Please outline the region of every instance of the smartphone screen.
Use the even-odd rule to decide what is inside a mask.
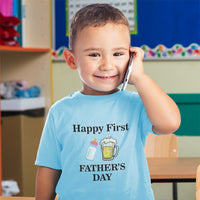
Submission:
[[[134,53],[132,53],[131,52],[129,61],[125,76],[122,87],[121,91],[124,91],[125,90],[128,83],[130,74],[132,69],[133,63],[133,61]]]

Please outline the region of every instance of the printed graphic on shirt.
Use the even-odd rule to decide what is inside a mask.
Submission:
[[[97,140],[98,139],[94,138],[95,139],[90,142],[90,146],[88,148],[86,155],[86,159],[90,160],[94,160],[97,148],[98,144]]]
[[[87,135],[94,134],[92,135],[97,134],[99,134],[97,135],[101,134],[106,131],[107,133],[112,132],[120,132],[124,133],[128,131],[129,130],[129,126],[128,123],[120,125],[114,124],[116,123],[110,123],[112,124],[107,124],[103,126],[104,125],[100,126],[86,126],[79,124],[73,124],[73,132],[76,133],[86,133]]]
[[[92,178],[91,180],[96,182],[97,181],[111,181],[112,178],[115,173],[116,176],[116,172],[124,171],[126,169],[126,165],[123,161],[123,163],[115,163],[109,162],[99,163],[95,163],[91,162],[94,164],[81,164],[80,167],[80,172],[90,174]],[[86,159],[92,161],[95,159],[95,156],[100,155],[102,160],[105,161],[110,161],[117,157],[119,150],[119,148],[117,144],[117,140],[111,137],[104,137],[99,143],[98,145],[97,138],[95,138],[91,141],[86,154]],[[101,151],[101,154],[96,154],[97,150]]]
[[[111,137],[107,138],[105,138],[100,141],[101,148],[102,154],[102,159],[105,161],[109,161],[114,159],[118,154],[119,148],[117,144],[117,140],[116,140]]]
[[[110,161],[114,159],[118,154],[119,150],[119,148],[117,144],[117,140],[111,137],[107,137],[102,139],[99,144],[101,149],[102,155],[102,160],[106,161]],[[95,137],[94,140],[90,141],[90,146],[88,147],[86,155],[86,159],[91,160],[91,161],[94,160],[96,152],[98,145],[97,139]]]
[[[86,163],[83,161],[79,166],[79,170],[81,174],[88,174],[89,180],[96,182],[112,181],[120,175],[118,174],[126,173],[126,162],[122,161],[121,162],[117,159],[116,159],[119,155],[120,150],[119,147],[119,140],[112,136],[118,132],[123,137],[124,134],[128,133],[129,127],[128,123],[121,124],[119,125],[115,123],[108,123],[110,124],[91,126],[87,126],[80,124],[73,124],[73,133],[86,133],[86,135],[94,135],[94,138],[89,138],[88,145],[85,150],[85,159]],[[105,136],[101,134],[109,134]],[[118,160],[119,161],[115,161],[115,159]]]

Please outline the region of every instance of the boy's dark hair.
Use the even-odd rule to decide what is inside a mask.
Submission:
[[[96,27],[98,26],[102,26],[109,22],[111,22],[115,24],[123,24],[127,26],[129,29],[129,25],[128,21],[124,15],[119,9],[115,8],[108,4],[91,4],[81,9],[76,13],[72,19],[70,27],[69,46],[72,51],[74,46],[74,45],[78,32],[79,31],[88,26],[92,26]]]

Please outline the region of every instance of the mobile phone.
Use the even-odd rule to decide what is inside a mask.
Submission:
[[[129,61],[128,65],[124,79],[121,91],[124,91],[125,90],[128,83],[129,79],[133,64],[134,53],[132,53],[131,52]]]

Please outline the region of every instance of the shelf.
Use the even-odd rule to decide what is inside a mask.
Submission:
[[[48,48],[29,48],[25,47],[27,48],[19,47],[5,46],[1,46],[0,44],[0,52],[6,52],[4,51],[8,52],[6,51],[13,52],[48,52],[51,50]]]
[[[34,100],[33,98],[29,99],[25,99],[15,102],[15,100],[10,100],[6,102],[0,101],[0,112],[4,103],[5,103],[8,109],[18,109],[23,109],[15,112],[22,112],[27,114],[27,110],[36,108],[36,104],[43,107],[41,107],[44,115],[43,119],[45,118],[51,105],[51,39],[50,35],[51,19],[50,13],[51,9],[51,0],[20,0],[23,4],[23,9],[25,13],[23,20],[23,26],[24,28],[21,35],[24,40],[23,47],[5,46],[0,45],[0,81],[5,82],[15,80],[26,80],[29,86],[38,85],[41,89],[41,97]],[[39,140],[44,122],[40,117],[28,117],[22,115],[21,118],[31,120],[31,124],[34,128],[34,129],[26,125],[27,129],[22,128],[25,124],[27,125],[27,121],[22,122],[14,120],[6,124],[4,122],[0,124],[0,183],[3,177],[4,180],[14,179],[19,183],[21,183],[20,191],[21,196],[34,196],[35,190],[35,177],[37,168],[33,165],[35,156],[31,157],[29,152],[36,153],[38,148]],[[10,133],[18,139],[19,138],[15,133],[19,126],[20,131],[24,130],[22,139],[17,140],[17,147],[10,145],[10,141],[5,138],[9,132],[9,128],[13,128],[14,132],[12,130]],[[7,153],[12,152],[16,152],[17,148],[22,155],[19,159],[16,156],[12,157],[6,157]],[[8,146],[9,151],[2,151],[1,136],[3,136],[3,149]],[[15,167],[9,171],[11,164],[14,159]],[[25,138],[31,143],[28,147],[26,142],[22,145]],[[1,112],[0,113],[0,120],[3,120],[8,117],[2,119]],[[2,154],[5,159],[1,160]],[[0,186],[0,197],[2,193]],[[18,176],[18,181],[14,178]],[[2,173],[2,168],[4,169],[3,174]],[[37,141],[34,139],[38,138]]]

